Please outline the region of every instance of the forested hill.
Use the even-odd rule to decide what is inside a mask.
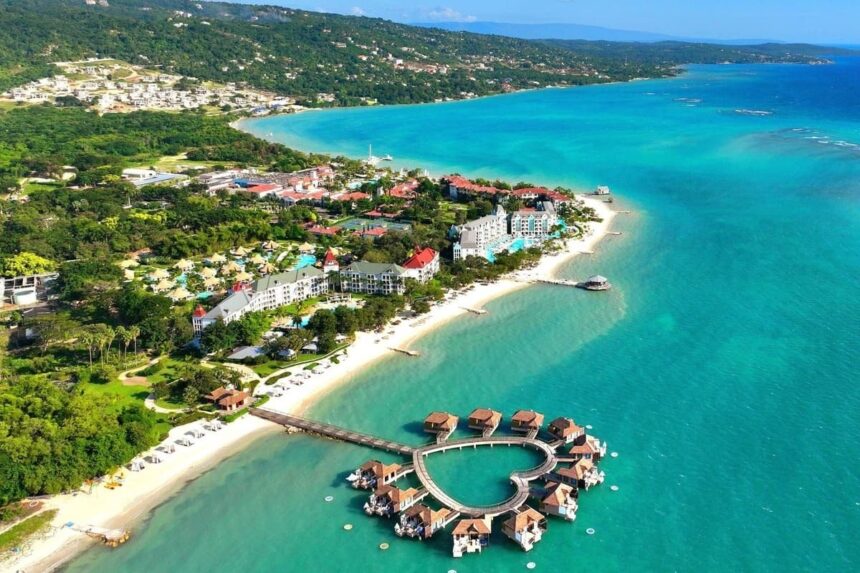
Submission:
[[[559,44],[407,26],[377,19],[306,12],[280,7],[177,0],[29,0],[0,0],[0,90],[54,72],[49,63],[95,56],[116,58],[206,80],[246,82],[251,86],[297,97],[304,103],[317,104],[321,93],[328,104],[355,105],[368,98],[384,103],[422,102],[550,85],[572,85],[670,75],[675,64],[702,61],[810,61],[809,53],[803,49],[767,54],[752,48],[696,45],[694,53],[678,48],[660,57],[637,57],[637,51],[604,43]]]

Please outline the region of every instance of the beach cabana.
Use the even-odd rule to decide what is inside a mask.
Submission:
[[[243,270],[236,275],[235,279],[239,282],[244,282],[249,281],[253,279],[253,275]]]
[[[153,291],[159,293],[168,291],[174,288],[175,284],[172,280],[164,279],[153,285]]]
[[[273,264],[268,262],[266,262],[258,266],[258,271],[263,274],[272,274],[277,271],[277,267]]]
[[[176,263],[173,267],[182,271],[188,271],[194,269],[195,264],[192,260],[182,259]]]
[[[215,277],[217,274],[217,270],[213,268],[207,267],[208,268],[203,268],[199,273],[202,278],[207,279]]]
[[[305,242],[298,247],[299,252],[305,254],[309,254],[315,252],[315,247],[309,243]]]
[[[167,295],[172,301],[177,302],[188,300],[194,297],[185,287],[179,287],[174,289]]]
[[[211,290],[216,288],[221,285],[221,280],[215,277],[211,277],[203,279],[203,285],[207,290]]]
[[[227,258],[223,254],[217,253],[206,259],[210,264],[215,265],[221,264],[226,262]]]
[[[233,256],[238,257],[243,257],[247,256],[250,252],[249,250],[244,247],[240,246],[231,250],[230,252]]]
[[[280,244],[275,241],[267,241],[263,242],[261,246],[264,251],[272,251],[276,250],[280,248]]]
[[[251,263],[255,265],[259,265],[263,264],[267,262],[267,259],[262,256],[259,254],[255,254],[249,259]]]
[[[152,281],[158,281],[163,279],[167,279],[170,277],[170,273],[165,269],[156,269],[147,276]]]
[[[231,275],[239,272],[243,270],[242,266],[231,260],[220,268],[220,273],[222,276]]]

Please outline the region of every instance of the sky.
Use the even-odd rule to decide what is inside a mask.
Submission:
[[[281,5],[309,10],[379,17],[402,22],[477,21],[528,23],[572,23],[690,37],[722,39],[773,39],[777,40],[860,44],[860,0],[399,0],[243,0],[252,3]]]

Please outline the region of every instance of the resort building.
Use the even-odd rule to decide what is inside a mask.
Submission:
[[[401,469],[400,464],[384,464],[377,460],[371,460],[359,467],[356,473],[357,479],[352,482],[353,487],[362,489],[373,490],[382,485],[390,484],[396,480]]]
[[[326,251],[323,261],[322,268],[323,272],[327,274],[334,272],[339,272],[340,267],[338,261],[331,248]]]
[[[426,283],[433,278],[440,268],[439,253],[433,249],[428,247],[424,248],[418,247],[412,256],[403,263],[403,268],[406,269],[406,276],[422,283]]]
[[[516,432],[533,433],[536,435],[541,429],[544,419],[544,415],[531,410],[518,410],[511,419],[511,429]]]
[[[328,278],[324,272],[313,267],[305,267],[277,274],[265,276],[254,283],[253,287],[246,287],[241,284],[234,286],[233,293],[207,313],[200,305],[194,311],[192,321],[194,333],[199,334],[209,326],[220,320],[227,324],[249,313],[273,309],[327,293],[329,288]]]
[[[552,421],[548,428],[548,432],[555,437],[563,441],[563,443],[572,443],[578,439],[585,436],[585,429],[579,426],[570,418],[559,417]]]
[[[421,499],[426,496],[426,492],[423,493],[414,488],[410,488],[402,490],[392,485],[385,484],[377,487],[375,491],[371,494],[368,502],[364,507],[365,512],[369,515],[373,514],[381,516],[389,517],[395,513],[402,512],[415,504]]]
[[[457,558],[462,557],[464,553],[480,553],[484,548],[488,546],[491,530],[489,524],[483,520],[479,519],[463,519],[458,522],[452,531],[453,541],[453,557]]]
[[[570,521],[575,519],[578,507],[577,500],[577,489],[569,485],[562,483],[551,481],[547,482],[544,494],[540,502],[540,510],[546,514],[558,516]]]
[[[373,263],[361,261],[352,264],[340,271],[340,288],[345,292],[388,295],[393,294],[403,294],[405,290],[406,269],[393,263]]]
[[[500,424],[502,417],[501,413],[490,409],[482,408],[477,408],[468,416],[468,427],[474,430],[481,431],[484,437],[488,437],[497,429]]]
[[[470,256],[477,256],[487,258],[495,251],[499,244],[506,243],[508,239],[508,232],[507,214],[501,206],[496,206],[493,213],[465,224],[458,228],[459,239],[453,246],[453,257],[455,261],[464,259]]]
[[[428,539],[438,531],[444,528],[451,513],[450,509],[444,508],[436,511],[423,504],[417,504],[402,513],[400,519],[399,523],[395,525],[395,533],[399,536],[405,536],[421,539]]]
[[[515,238],[520,238],[529,239],[535,241],[544,241],[552,235],[553,229],[558,223],[558,218],[555,208],[551,202],[538,202],[539,210],[529,209],[519,210],[511,214],[510,221],[510,234]]]
[[[581,438],[576,440],[574,445],[569,451],[570,457],[576,460],[589,460],[595,463],[599,462],[602,456],[605,456],[606,450],[606,445],[601,443],[598,439],[592,436],[585,435]]]
[[[534,544],[540,541],[544,532],[547,528],[547,522],[545,516],[536,510],[527,506],[523,506],[516,514],[504,522],[502,526],[502,531],[505,535],[519,544],[525,551],[529,551],[533,548]]]
[[[481,196],[490,197],[511,195],[511,191],[490,186],[479,185],[461,176],[450,176],[443,179],[447,183],[449,196],[455,200],[463,199],[475,196]]]
[[[251,400],[250,396],[247,392],[219,387],[203,398],[212,403],[220,410],[224,412],[232,412],[243,408],[249,404]]]
[[[567,468],[563,468],[555,470],[555,475],[561,482],[576,488],[587,490],[593,486],[598,485],[604,481],[604,473],[595,466],[593,461],[583,459],[572,464]]]
[[[425,432],[437,435],[437,441],[441,441],[447,439],[456,429],[458,422],[458,417],[452,414],[445,412],[440,412],[436,411],[431,413],[425,418],[423,426]]]

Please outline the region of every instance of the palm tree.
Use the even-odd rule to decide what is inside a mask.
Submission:
[[[137,355],[137,340],[141,333],[140,329],[136,324],[128,328],[129,335],[134,343],[134,351]]]
[[[89,329],[85,329],[81,331],[79,337],[80,341],[87,347],[89,359],[89,365],[92,369],[93,348],[95,341],[95,333]]]
[[[130,331],[123,326],[118,326],[116,329],[116,334],[118,338],[119,338],[123,345],[123,359],[124,361],[127,355],[127,351],[128,347],[131,342],[132,338],[131,339]]]

